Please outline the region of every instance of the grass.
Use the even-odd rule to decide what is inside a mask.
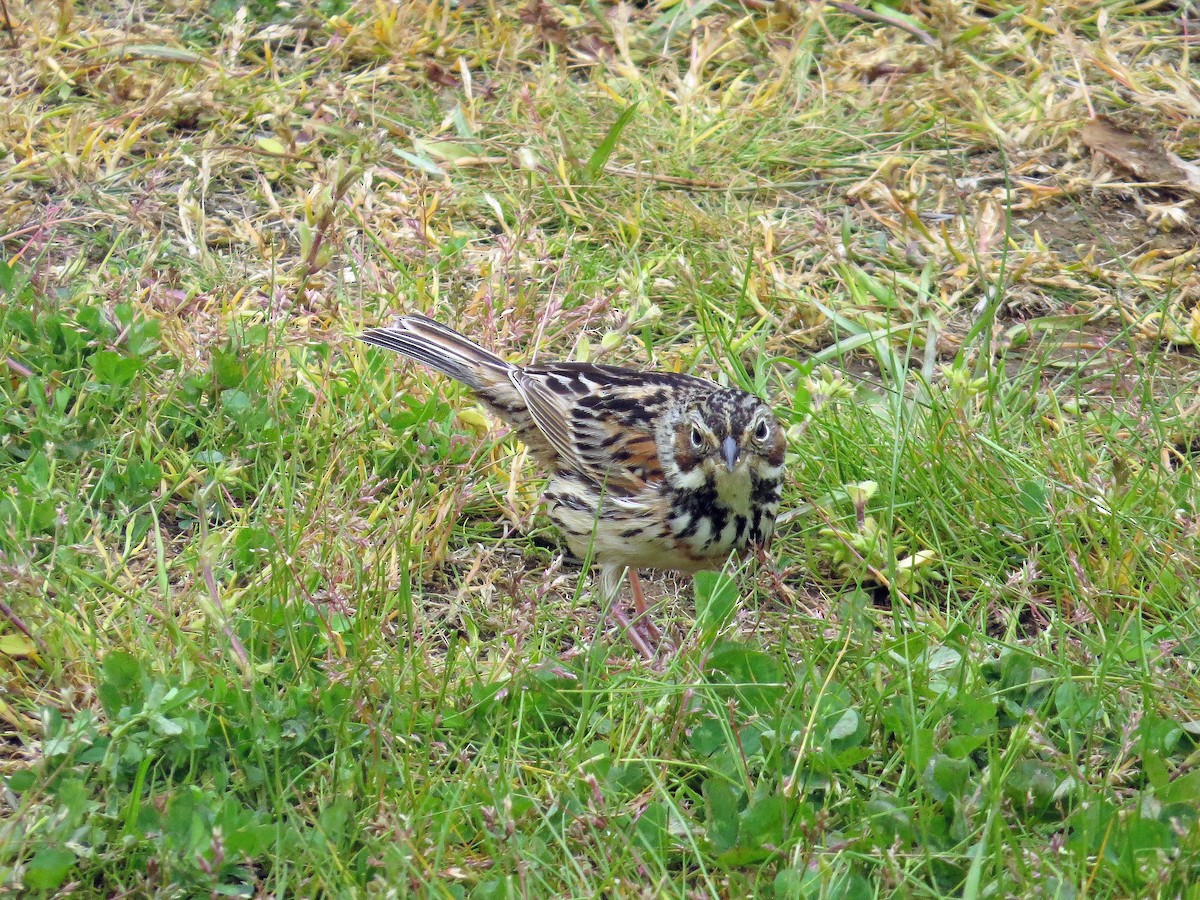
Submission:
[[[1093,112],[1149,134],[1189,161],[1200,155],[1185,10],[1144,4],[908,5],[890,12],[934,39],[818,5],[329,3],[8,6],[0,138],[0,581],[1,887],[53,896],[776,896],[1195,896],[1200,867],[1198,391],[1195,217],[1188,197],[1123,180],[1082,149],[1077,133]],[[356,344],[351,335],[403,308],[428,311],[514,359],[561,357],[674,368],[731,380],[767,396],[790,428],[786,513],[767,568],[734,561],[723,575],[646,580],[678,648],[649,666],[607,619],[592,581],[567,559],[538,507],[539,479],[523,450],[484,418],[458,386]]]

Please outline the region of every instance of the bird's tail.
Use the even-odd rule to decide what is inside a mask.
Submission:
[[[370,329],[358,337],[361,341],[397,352],[465,384],[475,390],[485,390],[498,381],[507,382],[510,374],[516,367],[476,344],[457,332],[423,315],[409,314],[399,318],[395,326]]]

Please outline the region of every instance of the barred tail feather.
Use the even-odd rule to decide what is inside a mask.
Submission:
[[[448,376],[478,391],[499,380],[507,381],[509,374],[515,367],[451,329],[425,316],[412,314],[400,317],[395,326],[370,329],[357,338],[369,344],[397,352]]]

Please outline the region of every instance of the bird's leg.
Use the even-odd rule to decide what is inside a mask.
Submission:
[[[663,636],[650,616],[636,569],[630,568],[627,573],[633,598],[633,604],[635,615],[634,622],[635,626],[639,625],[644,627],[647,634],[656,644],[662,642]]]
[[[637,626],[621,608],[619,603],[614,603],[611,607],[611,616],[625,632],[631,642],[645,660],[652,661],[656,658],[656,654],[646,641]]]
[[[623,608],[620,597],[621,577],[625,570],[619,567],[603,566],[600,571],[600,579],[602,590],[609,605],[610,615],[618,623],[628,636],[630,641],[642,656],[648,661],[654,660],[656,655],[654,650],[643,635],[638,626],[645,611],[645,603],[639,587],[635,595],[635,606],[640,605],[641,611],[636,620],[631,620]]]

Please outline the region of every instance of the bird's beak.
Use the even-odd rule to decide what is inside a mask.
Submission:
[[[722,450],[729,472],[733,471],[739,459],[739,448],[735,439],[731,436],[727,436],[722,443]]]

